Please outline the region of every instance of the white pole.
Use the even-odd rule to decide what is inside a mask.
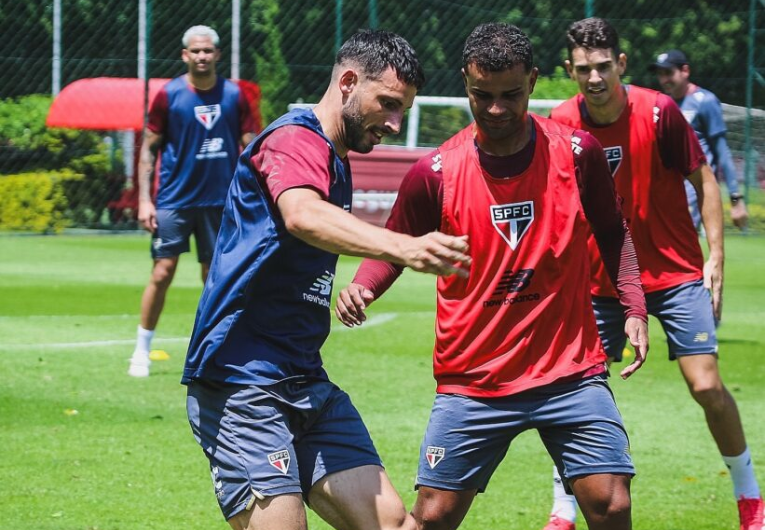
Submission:
[[[141,79],[146,79],[147,75],[146,58],[147,23],[147,0],[139,0],[138,4],[138,32],[137,69],[137,77]]]
[[[53,96],[57,96],[61,89],[61,39],[62,23],[61,0],[54,0],[53,9],[53,39],[52,62],[52,92]]]
[[[236,80],[240,79],[240,35],[241,13],[241,0],[232,0],[232,36],[231,59],[231,79]]]

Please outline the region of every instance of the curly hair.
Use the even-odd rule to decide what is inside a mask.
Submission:
[[[619,37],[615,28],[607,21],[601,18],[591,17],[572,23],[567,32],[567,44],[570,59],[572,51],[576,48],[595,49],[611,49],[615,57],[619,56],[621,52],[619,45]]]
[[[474,65],[480,70],[486,72],[496,72],[510,69],[519,64],[523,64],[526,72],[531,72],[533,65],[533,52],[531,43],[527,35],[516,26],[504,23],[486,23],[478,26],[473,30],[466,40],[463,51],[462,60],[463,69],[467,69],[470,64]]]

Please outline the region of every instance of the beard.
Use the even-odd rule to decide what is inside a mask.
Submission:
[[[363,118],[361,114],[359,98],[354,96],[350,100],[348,106],[342,110],[342,117],[345,135],[345,140],[346,146],[349,150],[361,153],[367,153],[371,152],[374,146],[366,137],[366,131],[363,125]]]

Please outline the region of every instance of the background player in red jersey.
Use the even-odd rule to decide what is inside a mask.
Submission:
[[[216,75],[216,64],[220,57],[219,37],[216,31],[206,26],[193,26],[184,33],[182,57],[188,68],[187,73],[170,81],[155,98],[149,113],[149,120],[141,147],[139,166],[139,224],[152,234],[151,254],[154,261],[150,280],[143,293],[136,345],[130,361],[128,375],[135,377],[149,376],[151,342],[179,261],[179,255],[190,250],[190,236],[194,234],[203,283],[207,276],[226,194],[242,145],[247,145],[255,136],[258,126],[249,101],[236,83]],[[156,199],[152,198],[152,177],[160,149],[162,153],[159,184]]]
[[[617,193],[624,199],[622,207],[629,224],[638,258],[648,311],[660,320],[667,337],[670,359],[676,359],[693,397],[703,408],[709,429],[731,474],[738,503],[742,530],[762,530],[763,506],[735,401],[722,382],[718,367],[715,322],[721,316],[724,257],[720,190],[696,136],[674,101],[668,96],[655,91],[620,83],[628,60],[620,50],[617,32],[606,20],[591,18],[573,23],[567,33],[569,57],[565,64],[572,79],[577,82],[581,93],[552,110],[551,118],[561,123],[588,131],[600,141],[609,157]],[[623,320],[613,287],[603,268],[597,248],[591,240],[590,247],[593,266],[592,295],[601,339],[611,360],[621,360],[624,343],[620,330]],[[690,180],[697,193],[710,256],[706,263],[686,204],[684,179]],[[570,517],[576,514],[573,497],[564,497],[558,486],[549,529],[574,529]]]
[[[626,378],[642,365],[647,351],[646,315],[634,250],[616,199],[608,165],[600,145],[590,135],[528,113],[528,102],[537,78],[530,41],[517,27],[505,24],[485,24],[475,28],[464,45],[462,74],[475,122],[415,164],[405,178],[386,227],[416,236],[435,230],[470,238],[473,261],[469,278],[438,279],[434,374],[437,381],[437,394],[421,450],[417,480],[418,496],[413,513],[422,529],[458,528],[477,493],[482,492],[515,436],[528,429],[537,429],[551,456],[565,472],[592,529],[626,530],[631,527],[630,479],[634,473],[627,436],[606,381],[606,357],[599,341],[588,288],[587,235],[594,231],[626,310],[625,330],[637,352],[635,362],[621,373]],[[338,296],[336,313],[346,326],[361,325],[366,309],[398,276],[402,267],[381,261],[364,260],[353,282]]]

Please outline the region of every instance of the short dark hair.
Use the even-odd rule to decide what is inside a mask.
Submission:
[[[478,26],[473,30],[466,40],[463,51],[462,62],[463,69],[467,69],[470,64],[474,64],[479,70],[486,72],[497,72],[510,69],[519,64],[523,64],[526,72],[530,72],[533,66],[533,52],[531,43],[527,35],[516,26],[504,23],[486,23]]]
[[[609,22],[604,19],[596,17],[591,17],[573,23],[569,28],[567,34],[567,41],[569,56],[570,59],[575,48],[596,49],[611,49],[615,57],[619,56],[621,52],[619,45],[619,37],[617,31]]]
[[[364,74],[373,79],[379,79],[388,68],[392,68],[400,81],[413,86],[419,90],[425,84],[425,75],[415,52],[411,45],[402,37],[394,33],[383,30],[360,30],[348,39],[338,51],[335,60],[335,66],[351,62],[358,65]]]

